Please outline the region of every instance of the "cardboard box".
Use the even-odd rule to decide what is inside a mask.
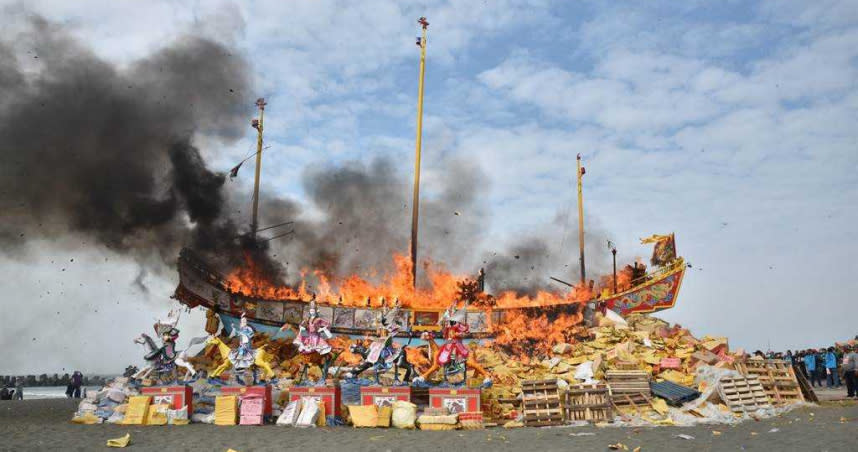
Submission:
[[[691,357],[692,360],[702,362],[702,363],[712,365],[718,361],[718,356],[715,354],[705,350],[701,350],[692,354]]]
[[[304,397],[308,397],[312,399],[323,403],[326,415],[333,414],[337,416],[341,416],[341,391],[339,386],[311,386],[309,387],[294,387],[290,388],[290,401],[299,400]]]
[[[163,386],[145,387],[141,388],[141,393],[152,397],[152,405],[165,404],[169,404],[172,409],[178,410],[187,405],[189,416],[193,413],[193,390],[191,386],[185,385],[178,385],[174,386]]]
[[[361,405],[375,405],[379,407],[386,406],[392,406],[393,401],[402,401],[411,402],[411,388],[407,386],[399,387],[369,386],[364,386],[360,388],[361,398]]]
[[[272,416],[272,390],[270,385],[259,385],[257,386],[225,386],[221,388],[221,395],[234,395],[240,398],[246,397],[251,395],[261,397],[264,409],[263,415],[268,416]]]
[[[429,405],[434,408],[445,408],[452,414],[457,414],[463,412],[481,412],[480,399],[481,393],[481,389],[462,389],[440,388],[431,388],[429,391]]]

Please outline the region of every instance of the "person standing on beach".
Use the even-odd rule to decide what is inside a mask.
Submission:
[[[847,397],[854,397],[858,398],[858,350],[858,346],[852,346],[844,356],[843,361],[843,368],[847,389]]]
[[[808,378],[812,386],[816,386],[817,378],[818,375],[816,371],[816,353],[812,350],[806,350],[804,357],[805,370],[806,368]]]
[[[826,347],[821,347],[817,350],[816,357],[816,368],[818,376],[819,384],[821,388],[826,379],[827,370],[825,363]]]
[[[807,371],[805,367],[804,358],[804,351],[797,350],[793,358],[793,364],[804,377],[809,380]]]
[[[16,400],[23,400],[23,398],[24,378],[20,376],[16,378],[16,384],[15,391],[13,399]]]
[[[83,377],[82,372],[75,370],[71,378],[71,384],[73,391],[73,398],[81,398],[81,389]]]
[[[838,361],[833,347],[829,347],[825,355],[825,365],[827,376],[827,387],[832,388],[841,386],[840,377],[838,371]]]

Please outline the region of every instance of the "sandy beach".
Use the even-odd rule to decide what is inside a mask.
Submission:
[[[496,428],[479,431],[428,432],[391,429],[356,429],[349,427],[306,429],[283,428],[272,425],[260,427],[221,427],[199,424],[177,427],[134,427],[111,425],[76,425],[69,422],[76,405],[74,400],[55,399],[0,403],[0,451],[50,450],[82,451],[111,450],[105,446],[106,440],[131,433],[132,441],[128,451],[225,451],[231,448],[239,452],[276,450],[329,451],[385,451],[518,450],[541,451],[582,450],[605,451],[609,444],[622,443],[632,450],[640,445],[641,450],[751,450],[854,451],[858,442],[858,405],[854,402],[824,402],[823,406],[797,409],[780,417],[733,426],[719,425],[690,427],[618,428],[575,427],[511,429]],[[676,438],[678,434],[692,435],[694,440]]]

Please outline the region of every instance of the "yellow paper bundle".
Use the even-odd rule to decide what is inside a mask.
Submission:
[[[131,396],[129,400],[124,419],[123,420],[123,424],[130,425],[145,425],[147,418],[149,407],[152,399],[151,396]]]
[[[326,425],[326,410],[324,402],[320,401],[318,402],[319,410],[319,415],[317,419],[317,427],[325,427]]]
[[[236,396],[217,396],[215,402],[215,414],[214,425],[236,425],[238,414],[238,400]]]
[[[108,439],[106,443],[107,447],[122,448],[127,447],[130,443],[131,438],[129,433],[124,436],[119,438]]]
[[[167,410],[170,409],[170,405],[164,404],[159,404],[150,406],[148,412],[147,416],[146,425],[167,425]]]
[[[349,415],[350,415],[353,426],[357,428],[362,427],[376,427],[378,422],[378,413],[376,405],[364,405],[348,406]]]
[[[377,427],[390,427],[392,414],[392,406],[381,406],[378,409]]]

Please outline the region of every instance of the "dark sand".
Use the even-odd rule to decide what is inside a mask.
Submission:
[[[631,450],[641,445],[642,451],[689,450],[840,451],[858,451],[858,405],[854,402],[827,402],[825,406],[795,410],[780,417],[756,422],[747,422],[734,427],[720,426],[642,428],[606,428],[582,427],[501,429],[495,428],[478,431],[425,432],[390,429],[355,429],[348,427],[309,429],[284,428],[271,425],[260,427],[224,427],[196,424],[186,426],[138,427],[107,425],[75,425],[69,422],[76,405],[73,400],[55,399],[18,402],[0,402],[0,451],[44,450],[86,451],[115,450],[105,447],[105,440],[131,433],[132,443],[125,451],[225,451],[230,447],[240,452],[267,450],[288,450],[345,452],[364,451],[469,451],[492,452],[500,450],[533,451],[608,450],[608,444],[622,442]],[[693,435],[694,441],[674,438],[678,434]],[[569,436],[581,432],[595,432],[594,436]],[[768,433],[772,428],[778,428],[780,432]],[[723,433],[715,437],[713,429]]]

